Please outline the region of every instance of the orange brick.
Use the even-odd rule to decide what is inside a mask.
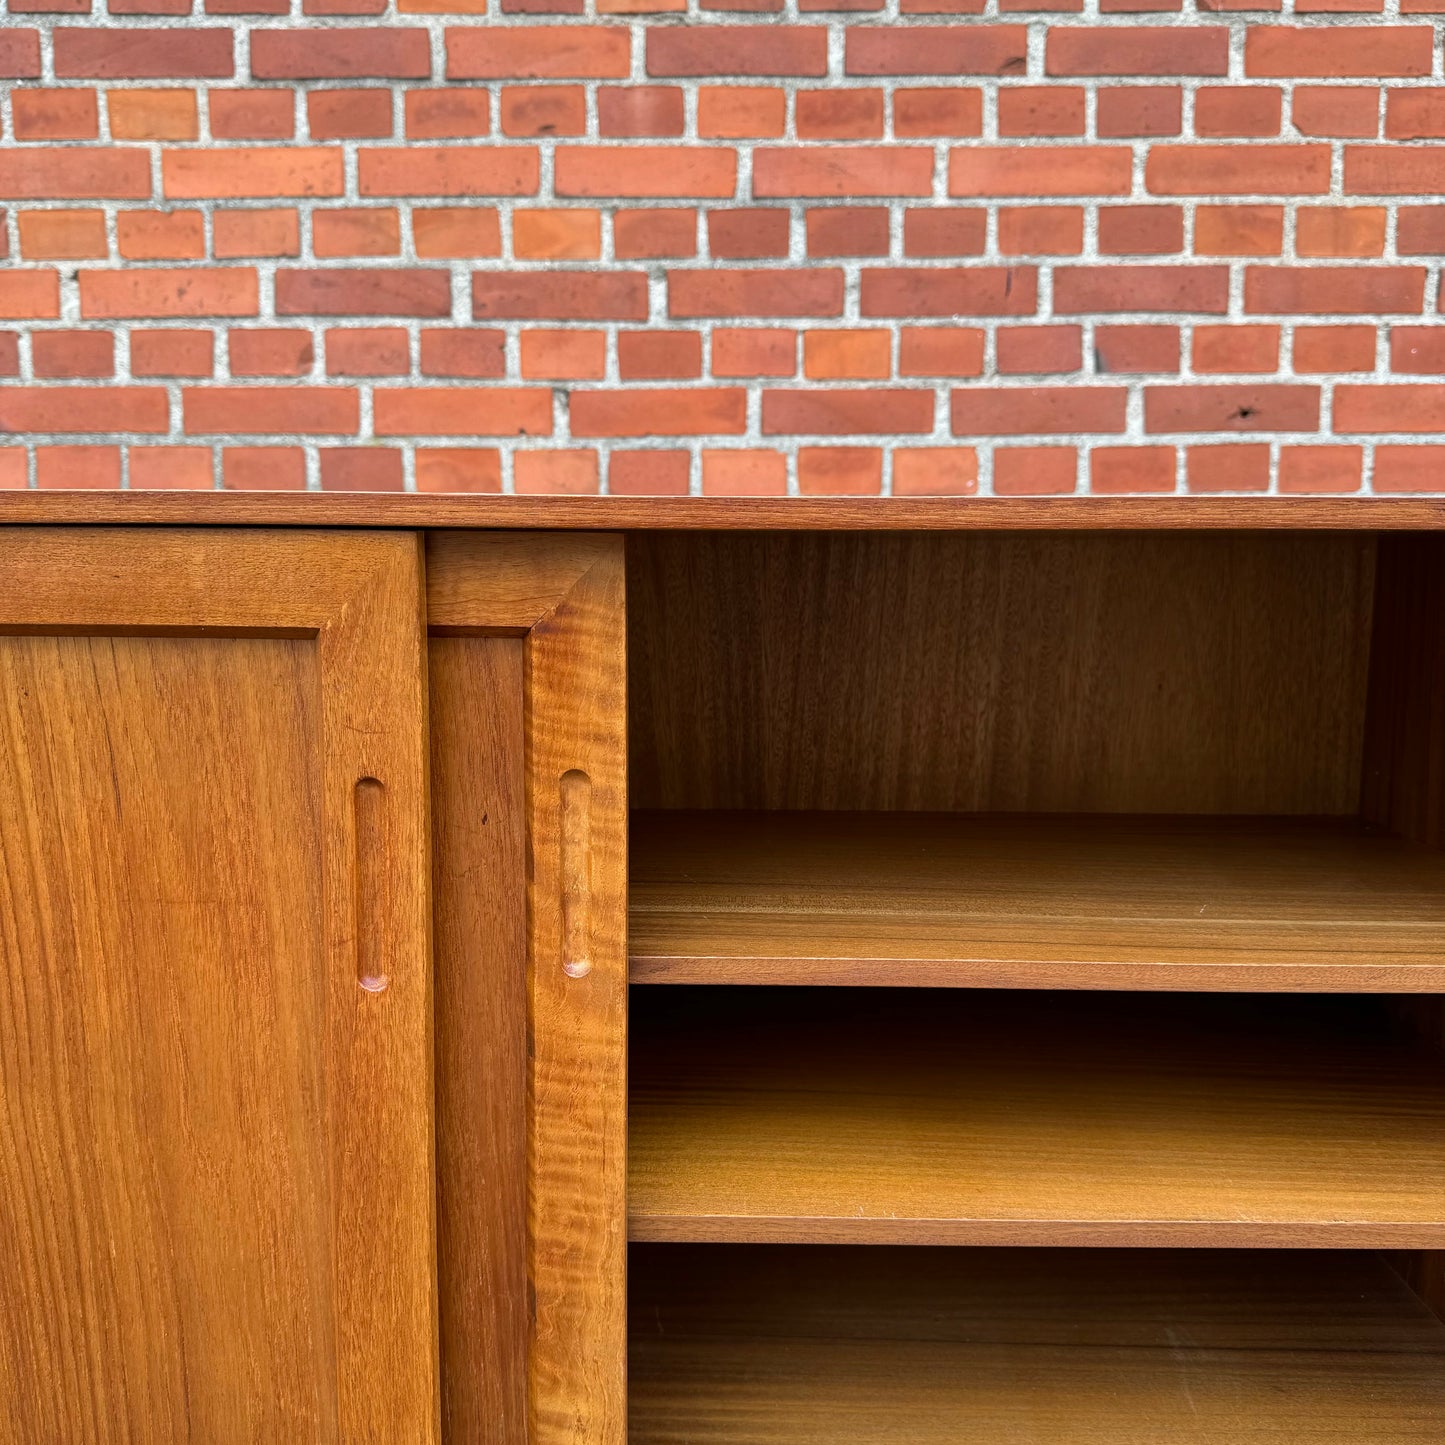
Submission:
[[[210,490],[214,486],[212,453],[210,448],[193,446],[132,446],[128,453],[130,490]]]
[[[1383,255],[1387,214],[1384,207],[1332,207],[1301,207],[1297,215],[1296,248],[1299,256],[1318,257],[1377,257]]]
[[[258,307],[258,283],[256,270],[248,267],[216,267],[203,270],[185,269],[84,270],[79,273],[81,314],[89,319],[119,319],[137,317],[240,316],[256,315]]]
[[[799,492],[803,495],[878,495],[882,488],[882,450],[876,447],[800,447],[797,462]]]
[[[513,254],[519,260],[585,260],[598,258],[601,246],[601,217],[599,211],[592,209],[558,209],[544,210],[519,209],[513,211]]]
[[[776,328],[737,329],[724,327],[714,329],[712,337],[712,373],[720,378],[761,377],[792,377],[797,370],[797,333],[791,330]],[[737,455],[730,452],[723,455]]]
[[[248,447],[224,447],[222,454],[223,484],[227,490],[303,490],[306,485],[305,457],[300,448],[272,446]]]
[[[936,447],[932,448],[898,448],[893,455],[892,494],[898,496],[948,496],[971,495],[978,490],[978,465],[976,451],[970,447]]]
[[[127,260],[171,260],[202,259],[205,254],[204,220],[198,211],[181,211],[162,213],[121,211],[116,218],[116,234],[119,254]]]
[[[702,454],[702,482],[704,495],[744,496],[785,495],[787,490],[787,461],[780,452],[758,449],[743,449],[735,450],[705,449]]]
[[[247,257],[283,257],[300,255],[298,212],[292,209],[267,209],[260,210],[217,211],[213,218],[213,243],[215,257],[219,260]]]
[[[1279,363],[1280,328],[1275,324],[1260,325],[1201,325],[1195,327],[1193,335],[1192,363],[1195,370],[1204,373],[1264,373],[1276,370]]]
[[[318,259],[354,256],[386,256],[400,254],[400,225],[397,211],[393,208],[318,210],[313,213],[313,249]]]
[[[993,488],[995,495],[1035,495],[1070,494],[1076,491],[1077,453],[1073,447],[1040,446],[998,448],[995,452]]]
[[[54,210],[50,211],[22,211],[17,215],[22,256],[28,260],[94,259],[107,257],[108,247],[105,231],[104,213],[98,210]]]
[[[437,493],[499,493],[502,486],[500,454],[495,448],[451,447],[418,447],[415,453],[415,481],[418,492]]]
[[[1276,205],[1259,205],[1221,206],[1201,205],[1196,210],[1195,233],[1195,252],[1202,256],[1264,256],[1280,254],[1283,244],[1283,208]]]
[[[804,375],[810,379],[826,380],[887,378],[891,373],[891,337],[887,329],[814,331],[804,334]]]
[[[134,89],[107,91],[107,106],[112,137],[118,140],[159,141],[194,141],[199,134],[196,96],[194,91],[186,89]]]
[[[1191,493],[1243,492],[1263,492],[1268,490],[1270,481],[1270,447],[1266,444],[1250,443],[1194,446],[1186,448],[1186,486]]]
[[[494,257],[501,255],[501,230],[497,211],[490,208],[439,207],[426,209],[414,208],[412,214],[412,230],[417,257],[423,259],[456,259]]]
[[[107,490],[119,488],[121,479],[121,455],[119,447],[99,445],[77,445],[73,446],[40,446],[35,449],[36,483],[40,489],[70,489]]]
[[[559,451],[519,451],[514,458],[514,488],[518,493],[580,495],[595,494],[600,491],[600,475],[597,451],[588,449]]]
[[[7,319],[22,320],[46,319],[58,317],[60,313],[59,275],[54,271],[0,271],[0,315]]]
[[[520,339],[521,376],[530,380],[551,380],[558,379],[597,380],[606,376],[606,336],[604,332],[588,330],[538,330],[523,332]]]
[[[608,491],[615,495],[686,495],[689,489],[690,477],[690,458],[686,451],[668,450],[664,451],[623,451],[611,453],[608,468]]]
[[[1091,451],[1089,461],[1090,491],[1094,493],[1166,493],[1175,490],[1176,453],[1172,446],[1133,446],[1129,447],[1096,447]]]
[[[698,134],[700,139],[758,139],[779,138],[784,134],[786,113],[785,93],[781,88],[772,87],[701,86],[697,92]]]

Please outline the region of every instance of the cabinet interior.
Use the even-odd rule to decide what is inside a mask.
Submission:
[[[631,1047],[632,1439],[789,1445],[829,1441],[1265,1441],[1283,1436],[1367,1443],[1435,1438],[1445,1426],[1445,1129],[1445,853],[1445,555],[1437,538],[1408,533],[635,534],[628,541]]]

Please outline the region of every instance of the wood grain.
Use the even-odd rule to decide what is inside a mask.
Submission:
[[[1357,810],[1373,577],[1373,541],[1352,536],[637,536],[629,539],[631,766],[634,804],[643,808],[714,808],[1353,814]]]
[[[633,815],[629,949],[633,982],[1354,991],[1445,989],[1445,855],[1342,819],[1075,815],[644,812]]]
[[[527,1283],[530,1336],[527,1342],[527,1440],[534,1445],[622,1445],[625,1439],[626,1199],[626,834],[624,573],[621,541],[615,537],[541,536],[527,539],[523,555],[515,538],[482,535],[429,538],[429,624],[460,633],[512,632],[530,613],[536,616],[522,642],[527,917],[526,1114]],[[457,1191],[480,1186],[457,1178]],[[549,601],[544,583],[561,589]]]
[[[483,496],[122,491],[73,493],[28,490],[0,493],[0,523],[138,523],[519,529],[626,530],[634,529],[773,530],[1189,530],[1430,530],[1445,527],[1445,502],[1428,498],[1229,497],[1047,498],[726,498]]]
[[[1431,1247],[1445,1242],[1439,1183],[1445,1176],[1445,1080],[1432,1053],[1398,1034],[1357,997],[966,993],[960,991],[652,989],[633,1002],[630,1227],[633,1239],[767,1242]]]
[[[432,637],[429,646],[435,925],[438,1218],[438,1261],[444,1438],[450,1442],[525,1445],[527,1438],[527,1033],[523,644],[514,638]]]
[[[1041,1445],[1427,1445],[1445,1436],[1445,1331],[1375,1255],[1351,1253],[1122,1250],[750,1249],[652,1245],[634,1250],[631,1445]]]
[[[0,552],[0,1148],[0,1319],[0,1418],[15,1441],[436,1441],[438,1432],[425,730],[419,542],[407,535],[64,531],[9,533]]]

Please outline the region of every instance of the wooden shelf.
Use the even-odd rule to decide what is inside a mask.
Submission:
[[[629,1433],[631,1445],[1007,1445],[1287,1445],[1422,1445],[1445,1438],[1445,1328],[1377,1255],[1348,1253],[1135,1251],[735,1249],[660,1246],[633,1250]]]
[[[1445,1242],[1445,1082],[1436,1055],[1387,1025],[1383,999],[1080,993],[1055,996],[958,991],[665,989],[633,992],[629,1168],[630,1229],[633,1239],[678,1241],[1440,1248]]]
[[[1445,992],[1445,855],[1339,819],[1146,816],[657,812],[634,814],[630,914],[631,975],[634,982],[929,985],[973,987]]]

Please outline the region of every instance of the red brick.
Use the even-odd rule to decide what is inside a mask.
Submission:
[[[41,62],[38,30],[33,29],[12,29],[7,32],[0,31],[0,78],[13,79],[37,79],[41,73]]]
[[[1203,385],[1151,385],[1144,388],[1146,430],[1152,433],[1191,432],[1313,431],[1319,426],[1320,389],[1318,385],[1286,383],[1251,383]]]
[[[787,466],[785,457],[780,453],[763,449],[729,450],[708,449],[702,452],[703,495],[753,496],[785,494],[787,489]]]
[[[947,326],[935,327],[904,327],[900,329],[899,374],[904,377],[971,377],[981,375],[983,370],[984,332],[978,329]]]
[[[1278,486],[1281,493],[1336,493],[1358,491],[1362,475],[1362,450],[1359,446],[1341,445],[1311,445],[1307,446],[1283,446],[1279,452]]]
[[[605,332],[588,330],[540,330],[523,332],[520,339],[521,375],[528,380],[566,379],[600,380],[606,377],[607,338]]]
[[[166,269],[82,270],[79,274],[81,313],[88,319],[118,319],[134,317],[254,316],[258,309],[257,271],[248,267],[214,267],[206,269]]]
[[[851,76],[1005,75],[1023,72],[1027,57],[1027,27],[1023,25],[972,25],[964,26],[859,26],[848,29],[846,43],[846,73]]]
[[[358,394],[354,388],[297,385],[185,387],[182,394],[185,429],[189,434],[354,434],[359,424]]]
[[[163,433],[169,429],[166,389],[156,386],[100,386],[84,384],[77,386],[10,386],[0,389],[0,431],[47,433],[89,433],[122,432]]]
[[[1320,144],[1284,145],[1163,145],[1151,149],[1146,165],[1146,187],[1155,195],[1227,195],[1231,194],[1300,195],[1328,192],[1330,183],[1330,148]]]
[[[673,86],[602,86],[597,93],[599,135],[606,137],[681,137],[684,132],[684,106],[682,88]]]
[[[1129,148],[1121,146],[1051,146],[1047,147],[985,146],[955,148],[950,155],[948,184],[950,196],[1046,197],[1055,196],[1128,195],[1132,185],[1132,156]]]
[[[404,486],[402,455],[398,449],[373,447],[339,447],[319,449],[320,480],[323,491],[402,491]]]
[[[53,35],[55,76],[60,79],[93,78],[160,79],[223,79],[234,75],[234,36],[230,27],[122,28],[91,24],[78,28],[57,27]]]
[[[792,377],[797,370],[797,335],[794,331],[777,328],[756,328],[740,329],[719,327],[712,330],[712,375],[720,378],[759,377]]]
[[[978,479],[977,455],[973,448],[953,446],[949,447],[906,447],[895,449],[893,456],[892,494],[898,496],[948,496],[971,495],[977,491]]]
[[[1103,494],[1171,493],[1175,490],[1176,453],[1174,447],[1156,446],[1130,446],[1126,447],[1098,447],[1091,450],[1089,457],[1089,486],[1092,493]]]
[[[94,139],[98,134],[98,103],[96,90],[90,89],[28,89],[14,88],[11,93],[13,135],[17,141]]]
[[[1305,77],[1375,79],[1388,76],[1427,76],[1431,73],[1433,40],[1432,27],[1384,25],[1377,22],[1358,26],[1251,26],[1246,34],[1245,73],[1250,76],[1289,79]]]
[[[1398,326],[1390,330],[1390,364],[1393,371],[1404,374],[1422,374],[1445,375],[1445,331],[1435,326]]]
[[[1192,365],[1195,372],[1211,374],[1273,373],[1279,366],[1280,328],[1276,325],[1227,324],[1197,326],[1193,333]]]
[[[1279,136],[1282,117],[1282,92],[1276,87],[1242,86],[1202,87],[1195,95],[1194,133],[1202,137],[1243,137],[1266,138]]]
[[[106,198],[125,199],[148,199],[151,193],[149,157],[142,148],[111,146],[90,148],[42,147],[11,148],[0,152],[0,198],[39,200]]]
[[[378,388],[374,394],[374,429],[377,435],[551,435],[553,430],[551,391],[544,387],[457,387],[416,387]]]
[[[1386,99],[1385,135],[1392,139],[1434,139],[1445,137],[1445,87],[1396,89],[1389,92]]]
[[[362,256],[395,256],[400,252],[400,224],[397,211],[393,208],[348,208],[333,210],[319,210],[313,213],[312,235],[314,252],[319,259]]]
[[[586,101],[584,88],[578,86],[505,87],[501,93],[500,112],[502,133],[510,137],[538,137],[579,136],[586,132]]]
[[[805,214],[807,249],[810,258],[869,257],[887,256],[890,248],[888,209],[881,206],[857,207],[829,206],[808,209]]]
[[[537,148],[529,146],[461,146],[427,147],[408,145],[391,148],[363,149],[358,152],[358,189],[361,196],[404,197],[528,196],[537,194],[540,174]]]
[[[410,367],[410,348],[407,332],[399,327],[349,327],[328,329],[325,334],[326,372],[333,376],[393,376],[406,374]]]
[[[878,495],[882,488],[882,451],[875,447],[803,447],[798,453],[798,480],[800,495]]]
[[[444,317],[451,314],[450,275],[439,269],[385,268],[330,268],[279,270],[276,277],[276,315]]]
[[[1098,215],[1098,248],[1105,255],[1175,254],[1182,251],[1184,242],[1183,212],[1181,207],[1162,205],[1131,205],[1127,206],[1101,206]]]
[[[20,372],[19,349],[19,334],[13,332],[0,332],[0,377],[10,378],[17,377]]]
[[[702,374],[702,349],[700,333],[684,331],[619,331],[617,338],[619,374],[623,381],[642,380],[694,379]]]
[[[281,328],[256,328],[230,331],[227,339],[230,375],[237,377],[301,376],[311,371],[314,360],[314,345],[310,333],[304,330]]]
[[[722,434],[742,434],[746,429],[746,392],[741,388],[635,389],[624,391],[579,391],[572,394],[569,405],[572,435],[580,437],[648,437],[656,434],[672,436]]]
[[[36,331],[31,338],[33,375],[38,379],[108,378],[114,375],[114,338],[110,333],[95,331]]]
[[[905,269],[865,268],[861,271],[860,314],[866,317],[896,317],[1001,316],[1033,314],[1037,305],[1037,273],[1033,268],[981,266],[969,268],[918,267]]]
[[[312,91],[307,94],[308,130],[312,140],[363,139],[386,139],[393,134],[391,94],[388,90],[367,88],[338,90]],[[408,93],[407,100],[409,118],[413,93]],[[485,109],[486,97],[484,93],[481,98]]]
[[[614,452],[609,459],[608,476],[608,491],[616,495],[687,495],[690,482],[690,458],[686,451],[669,450],[665,451],[630,451]]]
[[[601,255],[601,212],[594,209],[549,209],[522,209],[513,211],[513,254],[518,260],[590,260]]]
[[[642,274],[552,271],[548,272],[513,272],[475,272],[472,279],[473,314],[479,319],[536,319],[645,321],[647,317],[647,281]]]
[[[1082,136],[1085,132],[1085,92],[1081,87],[1056,86],[1001,87],[998,97],[998,134],[1005,137],[1055,136]]]
[[[446,32],[447,76],[449,80],[473,79],[506,80],[553,79],[626,79],[630,71],[631,36],[623,26],[555,25],[500,27],[483,25],[475,27],[449,27]]]
[[[129,486],[131,490],[211,490],[214,484],[212,451],[209,447],[185,446],[134,446],[129,449]]]
[[[613,240],[615,257],[620,260],[657,259],[680,259],[693,257],[697,252],[697,211],[690,209],[650,209],[618,210],[613,215]]]
[[[843,279],[841,271],[831,268],[817,268],[804,272],[787,270],[741,269],[670,272],[668,279],[670,315],[675,319],[743,317],[840,316],[843,303]]]
[[[0,271],[0,315],[7,319],[22,320],[46,319],[58,317],[60,313],[58,274],[53,271]]]
[[[297,211],[290,209],[216,212],[213,217],[213,239],[214,255],[219,259],[259,256],[279,257],[299,255],[299,224]]]
[[[1327,374],[1352,371],[1371,371],[1375,368],[1376,333],[1374,325],[1323,325],[1319,326],[1298,326],[1294,329],[1293,368],[1303,374]]]
[[[1050,30],[1047,37],[1046,68],[1050,76],[1225,76],[1228,72],[1229,33],[1221,27],[1185,26],[1128,26],[1115,23],[1096,27],[1060,27]]]
[[[417,447],[414,459],[415,481],[418,492],[435,493],[500,493],[502,484],[501,477],[500,452],[493,448]]]
[[[1340,432],[1445,432],[1445,388],[1437,384],[1383,384],[1342,383],[1335,388],[1334,415],[1335,429]]]
[[[339,148],[267,147],[226,148],[164,152],[162,161],[164,193],[169,199],[305,197],[341,196],[344,188],[342,153]]]
[[[1347,192],[1380,195],[1428,193],[1445,193],[1445,146],[1403,146],[1392,143],[1376,146],[1367,145],[1347,146],[1345,152],[1344,188]]]
[[[901,196],[926,196],[932,194],[934,158],[931,149],[921,147],[807,146],[797,147],[758,148],[753,156],[753,194],[757,197],[843,197],[874,195]]]
[[[1378,105],[1379,89],[1372,87],[1350,87],[1297,85],[1293,90],[1292,119],[1295,127],[1302,135],[1326,137],[1372,138],[1377,135],[1379,126]]]
[[[527,494],[587,495],[600,492],[599,460],[596,451],[591,449],[572,449],[561,451],[519,452],[514,459],[514,485],[517,492]]]
[[[558,197],[680,197],[728,198],[735,193],[737,182],[737,159],[735,151],[691,146],[615,146],[593,145],[584,147],[559,146],[555,153],[554,188]]]
[[[1187,448],[1186,457],[1187,490],[1192,493],[1249,492],[1266,492],[1270,482],[1270,449],[1268,444],[1241,443]]]
[[[293,136],[295,127],[295,100],[290,90],[242,89],[211,89],[208,99],[211,135],[218,140],[287,139]]]
[[[1182,128],[1182,90],[1173,86],[1152,87],[1110,87],[1099,90],[1096,99],[1096,132],[1100,139],[1143,137],[1170,137],[1179,135]]]
[[[1300,207],[1296,220],[1296,251],[1300,257],[1326,257],[1341,256],[1365,258],[1382,256],[1384,250],[1387,213],[1383,207],[1329,207]]]
[[[1007,496],[1072,494],[1077,489],[1077,452],[1073,447],[1050,446],[1008,447],[995,449],[993,489],[996,495]]]
[[[1378,493],[1421,492],[1438,493],[1442,488],[1442,478],[1445,474],[1445,447],[1386,445],[1376,448],[1373,481],[1373,490]]]
[[[1098,369],[1103,374],[1131,374],[1172,373],[1178,371],[1180,360],[1180,334],[1177,325],[1101,325],[1095,328],[1094,350]]]
[[[899,88],[893,92],[894,135],[901,140],[937,137],[950,138],[976,137],[982,134],[982,92],[977,89],[953,87]]]
[[[697,110],[697,132],[700,139],[732,139],[777,138],[784,134],[786,117],[786,98],[783,90],[771,87],[703,86],[698,89]]]
[[[1082,328],[1076,325],[1000,326],[996,336],[997,367],[1002,374],[1031,374],[1069,373],[1080,369],[1082,354]]]
[[[258,490],[263,491],[304,490],[306,486],[305,456],[300,448],[272,446],[242,447],[225,447],[222,452],[223,485],[226,490]]]
[[[1416,313],[1422,307],[1426,274],[1424,266],[1359,267],[1353,266],[1251,266],[1245,273],[1245,310],[1255,314],[1329,314]]]
[[[957,435],[988,435],[1063,434],[1086,432],[1115,433],[1125,431],[1126,389],[1114,386],[1073,385],[1002,388],[996,386],[954,391],[952,397],[952,431]]]
[[[884,128],[884,92],[880,89],[812,89],[799,91],[795,98],[797,135],[800,140],[864,140],[881,139]]]
[[[707,216],[709,252],[714,258],[741,259],[785,258],[789,255],[790,213],[784,208],[712,210]]]
[[[452,87],[432,90],[408,90],[404,96],[406,134],[408,138],[447,139],[486,136],[490,130],[490,97],[485,90]],[[390,92],[378,91],[377,96],[390,102]],[[389,113],[387,127],[381,134],[391,134]]]
[[[414,246],[419,259],[439,259],[496,257],[501,254],[501,233],[498,212],[491,208],[457,207],[414,208],[412,212],[412,229]]]
[[[193,90],[167,88],[163,89],[112,89],[106,92],[111,137],[115,140],[195,140],[198,135],[198,116],[196,94]]]
[[[1280,255],[1283,245],[1283,207],[1276,205],[1240,205],[1236,206],[1201,206],[1196,209],[1194,247],[1196,254],[1203,256],[1257,256]]]
[[[95,445],[72,446],[42,446],[36,448],[36,483],[40,489],[115,489],[121,485],[121,456],[119,447]]]
[[[760,77],[783,76],[822,77],[827,74],[827,30],[822,26],[758,25],[714,25],[690,23],[685,26],[648,28],[646,44],[647,74],[656,77],[695,77],[718,76]]]
[[[910,258],[946,258],[983,254],[986,242],[986,212],[983,208],[931,207],[907,209],[904,218],[904,252]]]
[[[255,29],[250,32],[251,75],[256,79],[285,80],[330,79],[425,79],[431,75],[429,40],[426,29],[391,25],[350,28],[320,27],[279,30]]]
[[[214,334],[208,330],[131,330],[129,338],[131,375],[139,377],[166,376],[204,378],[213,374]]]
[[[1083,251],[1083,210],[1079,207],[1038,206],[1018,207],[1003,206],[998,209],[998,247],[1004,255],[1073,255]]]
[[[1116,263],[1058,268],[1054,280],[1054,310],[1059,314],[1146,312],[1192,312],[1204,314],[1222,314],[1228,310],[1229,272],[1225,266],[1197,265],[1133,265]]]

